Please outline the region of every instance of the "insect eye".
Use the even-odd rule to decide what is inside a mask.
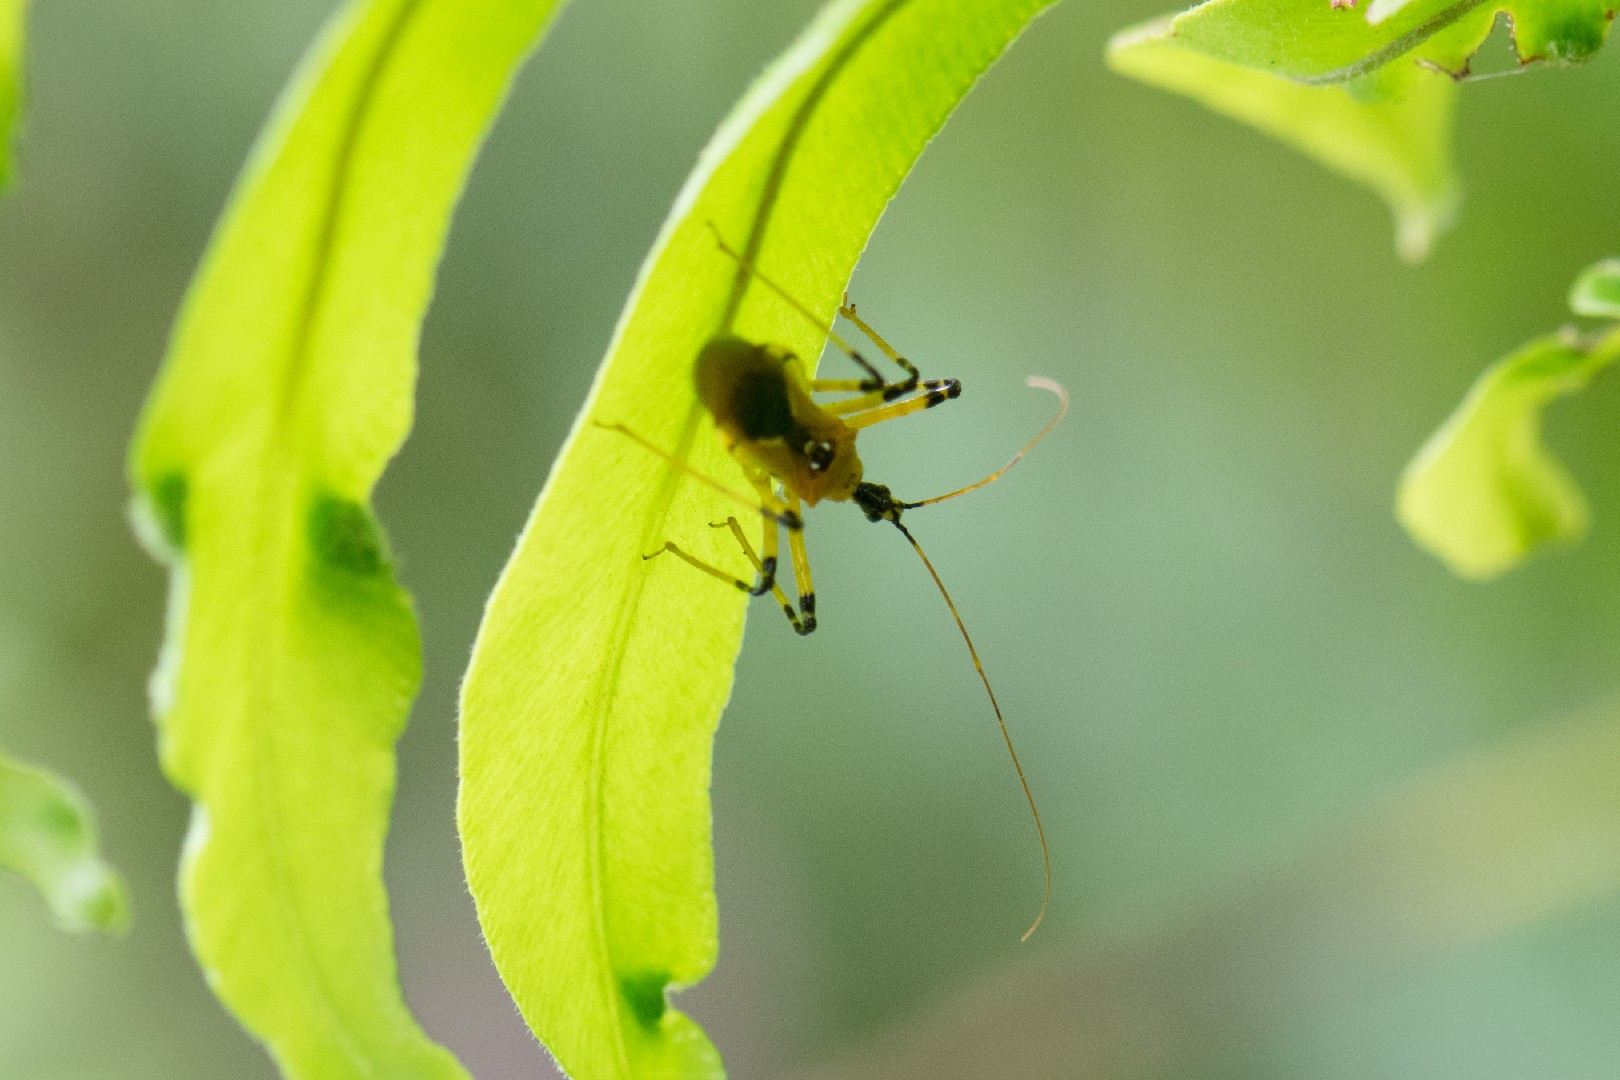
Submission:
[[[835,450],[831,442],[809,442],[805,448],[811,471],[816,472],[825,471],[831,464],[835,456]]]

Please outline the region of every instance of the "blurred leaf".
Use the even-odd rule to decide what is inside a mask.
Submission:
[[[1600,262],[1589,268],[1580,275],[1572,289],[1569,301],[1571,308],[1576,314],[1603,318],[1620,319],[1620,259],[1612,258]]]
[[[72,785],[40,769],[20,765],[0,756],[0,866],[22,875],[42,892],[63,929],[122,932],[128,925],[127,899],[123,883],[115,871],[98,856],[94,823],[88,803]]]
[[[1393,63],[1349,85],[1306,85],[1272,73],[1215,58],[1182,46],[1170,33],[1172,20],[1165,19],[1117,34],[1108,48],[1111,67],[1142,81],[1198,100],[1213,110],[1244,121],[1292,145],[1332,169],[1369,186],[1384,198],[1396,216],[1398,250],[1410,261],[1425,257],[1437,232],[1449,224],[1457,199],[1451,151],[1451,119],[1456,87],[1451,78],[1409,62]]]
[[[398,989],[380,863],[394,782],[394,747],[419,679],[419,644],[408,599],[396,584],[368,499],[379,474],[409,428],[418,330],[453,203],[514,70],[558,7],[554,0],[375,0],[346,7],[307,59],[263,134],[190,292],[132,450],[131,471],[144,537],[173,570],[169,637],[152,689],[163,763],[172,781],[196,800],[180,889],[193,946],[215,992],[269,1048],[288,1077],[461,1077],[456,1061],[415,1027]]]
[[[21,86],[27,0],[0,0],[0,187],[9,182],[11,174],[12,146],[15,137],[22,93]]]
[[[1421,259],[1454,213],[1457,196],[1451,156],[1451,115],[1455,89],[1445,84],[1444,73],[1463,77],[1501,12],[1510,17],[1520,60],[1583,61],[1600,49],[1615,11],[1614,0],[1393,0],[1374,0],[1364,13],[1318,0],[1211,0],[1195,8],[1119,33],[1110,44],[1110,63],[1118,71],[1198,100],[1216,111],[1246,121],[1379,192],[1397,215],[1397,248],[1407,260]]]
[[[1463,577],[1490,578],[1520,563],[1530,552],[1549,543],[1575,540],[1585,532],[1588,515],[1585,500],[1559,461],[1548,450],[1541,437],[1541,412],[1553,399],[1580,389],[1620,354],[1620,331],[1588,344],[1567,333],[1533,341],[1486,371],[1445,425],[1433,435],[1404,472],[1397,496],[1397,517],[1413,537]]]
[[[838,297],[877,218],[922,149],[973,84],[1047,0],[840,0],[752,88],[712,140],[648,257],[588,402],[490,602],[463,693],[460,820],[468,878],[497,965],[526,1019],[570,1074],[582,1080],[720,1076],[719,1058],[700,1028],[666,1004],[666,990],[698,982],[713,966],[717,939],[708,794],[712,736],[731,683],[747,598],[674,560],[642,561],[669,537],[724,565],[743,566],[734,542],[707,527],[739,507],[622,435],[585,422],[621,423],[705,473],[741,487],[739,468],[721,449],[695,396],[691,368],[702,345],[720,331],[818,356]],[[718,248],[709,223],[817,315],[814,324],[754,281]]]

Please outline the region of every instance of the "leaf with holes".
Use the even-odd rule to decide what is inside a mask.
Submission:
[[[720,448],[693,386],[693,364],[706,341],[722,330],[817,357],[844,284],[882,210],[921,151],[971,85],[1045,5],[1047,0],[860,0],[834,3],[748,93],[706,149],[646,261],[588,402],[489,604],[465,686],[462,711],[460,821],[468,878],[496,964],[529,1024],[577,1080],[719,1076],[719,1057],[699,1027],[666,1004],[666,993],[703,979],[715,961],[716,927],[708,790],[712,736],[731,684],[747,598],[672,560],[645,563],[641,556],[673,537],[718,561],[740,557],[705,525],[736,511],[736,504],[604,424],[621,424],[703,473],[742,485],[736,464]],[[759,286],[719,249],[709,224],[814,313],[816,325]]]
[[[39,889],[63,929],[122,932],[128,924],[127,893],[117,873],[98,856],[94,823],[88,803],[71,784],[44,771],[15,763],[0,755],[0,867],[22,875]]]
[[[143,536],[172,569],[171,626],[153,692],[163,765],[172,781],[196,801],[180,882],[190,939],[214,991],[270,1050],[288,1077],[462,1077],[458,1063],[419,1030],[402,1003],[380,866],[395,773],[393,750],[419,679],[419,639],[408,599],[396,583],[368,501],[373,485],[410,426],[417,335],[453,204],[516,67],[555,13],[555,0],[371,0],[344,9],[296,76],[261,140],[185,302],[166,363],[140,424],[129,464]]]

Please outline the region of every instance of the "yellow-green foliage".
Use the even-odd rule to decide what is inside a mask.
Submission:
[[[250,161],[181,313],[165,367],[142,420],[129,464],[147,539],[173,570],[169,637],[153,693],[163,764],[173,782],[196,801],[180,884],[190,939],[212,987],[293,1078],[461,1078],[460,1065],[419,1030],[405,1008],[397,984],[380,862],[394,782],[394,746],[419,680],[419,639],[408,599],[395,583],[369,503],[372,487],[411,423],[417,335],[452,206],[515,68],[554,13],[555,0],[367,0],[342,11],[292,82]]]
[[[708,791],[712,735],[730,689],[746,597],[672,560],[642,562],[669,537],[742,571],[741,554],[707,525],[740,508],[625,437],[590,423],[623,424],[711,476],[742,484],[695,398],[691,368],[706,339],[724,328],[816,357],[825,333],[747,277],[717,246],[710,224],[823,319],[829,320],[869,233],[915,159],[974,81],[1043,7],[1046,0],[860,0],[834,3],[752,89],[710,143],[649,255],[584,411],[491,600],[465,686],[462,718],[460,823],[469,880],[496,963],[527,1021],[576,1080],[719,1076],[719,1056],[696,1024],[666,1005],[665,991],[699,981],[715,963],[716,929]]]
[[[1586,337],[1571,329],[1531,342],[1485,371],[1455,412],[1418,453],[1405,471],[1397,497],[1397,516],[1413,537],[1464,577],[1489,578],[1513,567],[1541,546],[1580,539],[1587,528],[1588,510],[1585,497],[1542,439],[1542,415],[1549,402],[1579,390],[1620,357],[1620,326]],[[1620,319],[1620,259],[1597,263],[1580,276],[1571,291],[1570,305],[1577,314]]]
[[[12,870],[32,882],[44,896],[63,929],[121,932],[128,924],[127,897],[118,874],[97,855],[95,829],[88,804],[71,784],[50,774],[0,757],[0,867]]]
[[[1415,261],[1426,255],[1436,233],[1449,224],[1457,199],[1451,152],[1451,118],[1456,90],[1449,76],[1464,77],[1500,12],[1510,18],[1519,60],[1577,62],[1590,58],[1603,45],[1617,0],[1374,0],[1362,6],[1329,4],[1326,0],[1210,0],[1191,9],[1118,34],[1110,45],[1110,64],[1123,73],[1198,100],[1214,110],[1248,122],[1374,190],[1388,202],[1397,219],[1397,245],[1403,256]]]

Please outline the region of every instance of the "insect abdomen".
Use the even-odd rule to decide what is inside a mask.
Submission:
[[[744,373],[737,381],[730,403],[733,417],[744,436],[752,440],[775,438],[788,439],[800,430],[794,419],[783,378],[779,370],[755,370]]]
[[[773,438],[789,438],[798,425],[793,414],[781,357],[760,346],[735,337],[721,336],[710,340],[700,352],[695,369],[696,388],[700,399],[722,429],[729,430],[735,437],[754,441]]]

